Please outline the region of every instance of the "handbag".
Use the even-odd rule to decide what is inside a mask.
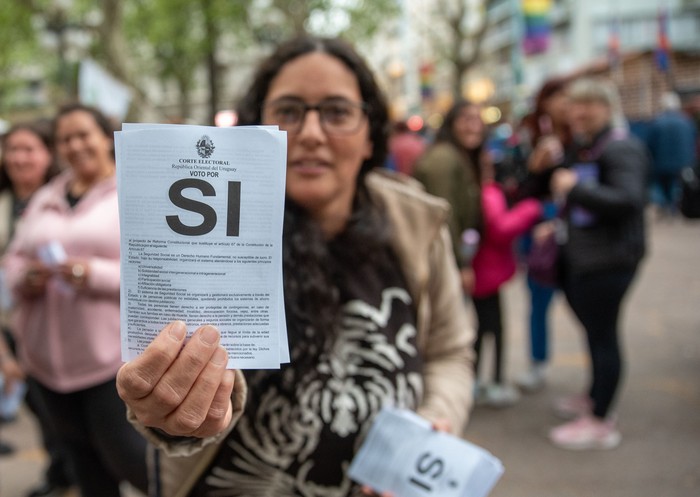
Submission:
[[[559,286],[559,270],[560,248],[554,232],[553,232],[537,242],[533,242],[531,249],[526,259],[528,267],[529,275],[535,282],[541,285],[551,287],[555,287]]]
[[[559,216],[547,222],[554,223],[553,229],[550,229],[545,235],[534,237],[529,252],[526,257],[526,261],[530,278],[540,285],[554,288],[560,286],[561,280],[561,248],[565,238],[566,229],[563,221]]]

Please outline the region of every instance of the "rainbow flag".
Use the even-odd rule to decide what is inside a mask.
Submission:
[[[657,46],[655,52],[655,60],[657,66],[661,72],[666,72],[669,70],[670,60],[670,45],[668,29],[668,14],[666,9],[660,9],[658,16],[658,23]]]
[[[546,52],[549,46],[551,30],[551,26],[549,18],[552,6],[552,0],[522,0],[522,7],[524,19],[524,29],[523,50],[526,55],[529,55]]]
[[[427,100],[431,99],[433,95],[433,85],[434,67],[432,63],[427,62],[420,65],[419,69],[420,79],[420,91],[422,99]]]

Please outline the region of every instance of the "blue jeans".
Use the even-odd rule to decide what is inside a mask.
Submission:
[[[534,281],[528,274],[527,283],[530,294],[530,317],[529,315],[530,333],[531,359],[533,363],[545,363],[548,359],[548,330],[547,313],[555,291],[555,288],[542,285]]]

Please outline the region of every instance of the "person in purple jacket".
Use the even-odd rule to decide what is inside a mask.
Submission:
[[[126,408],[118,396],[115,384],[116,374],[121,365],[119,322],[120,248],[118,211],[112,129],[107,118],[95,109],[77,103],[60,109],[53,125],[57,155],[70,166],[32,197],[4,261],[8,282],[16,300],[14,325],[22,368],[38,383],[38,390],[47,406],[56,430],[66,447],[82,496],[120,496],[119,483],[126,480],[142,490],[146,490],[145,441],[126,420]]]

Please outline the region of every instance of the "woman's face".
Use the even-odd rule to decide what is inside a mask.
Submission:
[[[565,91],[561,90],[548,97],[543,103],[543,110],[552,120],[553,124],[558,125],[566,123],[568,118],[568,114],[570,107],[570,103],[567,95]]]
[[[35,189],[42,185],[52,159],[51,154],[40,137],[30,130],[24,129],[19,129],[7,137],[5,141],[5,159],[4,163],[9,179],[14,187],[20,185]]]
[[[56,146],[57,152],[71,167],[77,176],[85,179],[97,177],[114,164],[112,152],[113,146],[112,137],[106,135],[90,113],[82,110],[77,110],[59,117],[56,126]]]
[[[341,133],[333,132],[329,119],[322,125],[319,112],[308,110],[298,129],[287,131],[288,149],[286,187],[288,197],[304,208],[315,218],[346,217],[350,214],[356,187],[356,180],[363,162],[371,156],[372,146],[369,136],[369,126],[365,113],[357,117],[357,127],[351,132]],[[362,99],[357,77],[346,65],[333,56],[319,52],[313,52],[294,59],[284,65],[272,81],[265,99],[265,107],[262,118],[264,124],[279,124],[283,130],[284,110],[277,112],[270,109],[277,103],[294,102],[313,106],[322,103],[339,103],[338,115],[341,119],[340,111],[345,105],[349,109],[359,109]]]
[[[610,124],[612,116],[610,107],[604,102],[597,100],[572,101],[569,107],[570,124],[573,134],[588,138],[592,138]]]
[[[453,133],[460,144],[468,150],[474,150],[482,144],[484,137],[484,125],[481,116],[480,108],[475,105],[469,105],[460,110],[453,123]]]

